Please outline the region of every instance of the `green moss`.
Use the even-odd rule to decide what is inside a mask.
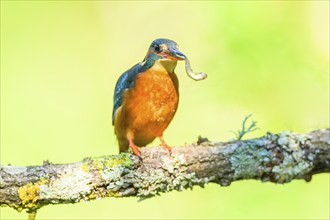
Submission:
[[[105,197],[118,197],[119,195],[118,188],[119,190],[120,186],[128,183],[120,182],[120,178],[124,172],[130,172],[126,170],[134,164],[130,157],[132,155],[128,153],[121,153],[117,155],[99,157],[93,158],[85,158],[80,167],[83,172],[87,173],[93,170],[97,170],[102,177],[106,183],[109,183],[109,185],[105,191],[99,192],[96,194],[92,192],[86,196],[88,200],[93,199]]]
[[[92,169],[96,169],[101,172],[102,171],[107,168],[113,168],[118,166],[129,167],[133,164],[133,163],[130,157],[131,154],[127,153],[119,153],[121,154],[111,156],[107,156],[92,158],[85,159],[81,166],[81,167],[85,172],[89,172]]]
[[[103,160],[105,159],[103,158],[101,159],[93,159],[91,165],[92,167],[98,169],[96,170],[102,171],[104,167],[104,165],[102,161]]]
[[[107,195],[105,196],[110,197],[119,197],[119,193],[118,192],[108,191]]]
[[[130,154],[128,153],[120,153],[122,154],[112,156],[103,162],[104,165],[109,168],[115,167],[120,165],[126,167],[131,167],[131,166],[133,163],[130,157]]]
[[[31,209],[37,209],[38,207],[39,206],[35,203],[38,201],[40,194],[40,187],[39,183],[29,183],[19,188],[18,191],[19,198],[20,198],[24,207],[24,208]]]
[[[91,170],[89,163],[87,162],[83,162],[81,166],[81,169],[86,172],[90,172],[90,168]]]
[[[40,176],[38,183],[37,181],[36,183],[40,185],[43,184],[48,184],[49,183],[49,179],[45,178],[47,177]]]

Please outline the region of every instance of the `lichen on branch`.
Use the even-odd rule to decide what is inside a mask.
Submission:
[[[218,142],[202,141],[181,147],[174,147],[171,154],[162,147],[141,148],[143,160],[129,153],[123,153],[116,155],[91,158],[86,158],[79,162],[66,164],[54,164],[47,161],[42,166],[10,166],[0,165],[0,206],[12,207],[19,211],[24,209],[31,213],[35,213],[37,209],[49,204],[57,204],[74,203],[106,197],[122,197],[135,196],[141,198],[147,198],[165,192],[173,190],[181,190],[198,185],[203,186],[211,181],[227,187],[233,181],[245,179],[256,179],[278,183],[286,183],[296,179],[304,179],[309,182],[313,174],[330,172],[330,129],[323,129],[304,134],[299,134],[288,132],[282,132],[277,134],[269,133],[262,137],[248,140],[241,140],[226,142]]]

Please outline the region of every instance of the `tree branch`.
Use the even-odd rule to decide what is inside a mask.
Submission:
[[[128,153],[124,153],[117,155],[94,158],[86,158],[79,162],[67,164],[53,164],[47,161],[41,166],[0,166],[0,206],[7,206],[20,210],[25,209],[33,214],[40,207],[50,204],[76,203],[82,201],[86,201],[104,197],[121,197],[136,196],[142,198],[150,197],[159,193],[187,188],[212,182],[227,186],[234,181],[244,179],[257,179],[263,181],[269,181],[277,183],[286,183],[296,179],[304,179],[309,182],[313,174],[330,172],[330,129],[313,131],[307,134],[299,134],[287,132],[283,132],[276,134],[268,133],[263,137],[252,139],[227,142],[204,142],[197,145],[196,143],[182,147],[173,148],[172,155],[166,150],[161,147],[143,148],[141,152],[143,156],[143,162],[135,156]]]

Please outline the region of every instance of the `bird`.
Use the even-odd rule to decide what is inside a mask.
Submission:
[[[141,153],[138,147],[143,147],[147,145],[157,138],[161,141],[161,145],[171,152],[171,148],[164,139],[163,133],[172,120],[177,110],[179,102],[179,82],[177,76],[174,71],[178,61],[182,60],[186,60],[186,66],[187,74],[193,76],[189,61],[184,53],[178,49],[178,44],[172,40],[163,38],[159,38],[152,42],[143,61],[135,65],[123,73],[117,81],[114,92],[113,103],[112,122],[118,142],[120,152],[127,152],[130,147],[135,155],[141,158]]]

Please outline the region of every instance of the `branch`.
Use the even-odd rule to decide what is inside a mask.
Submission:
[[[0,205],[12,207],[19,211],[23,209],[33,213],[42,206],[53,204],[76,203],[106,197],[123,197],[134,196],[142,198],[150,197],[160,193],[175,190],[180,190],[198,185],[202,186],[207,183],[212,182],[227,186],[234,181],[244,179],[255,179],[277,183],[286,183],[296,179],[304,179],[309,182],[313,174],[330,172],[330,129],[313,131],[307,134],[299,134],[288,132],[283,132],[276,134],[268,133],[260,138],[227,142],[206,142],[173,148],[171,156],[163,147],[142,148],[141,152],[143,156],[143,162],[135,156],[128,153],[94,158],[86,158],[79,162],[67,164],[54,164],[46,162],[41,166],[0,166]]]

